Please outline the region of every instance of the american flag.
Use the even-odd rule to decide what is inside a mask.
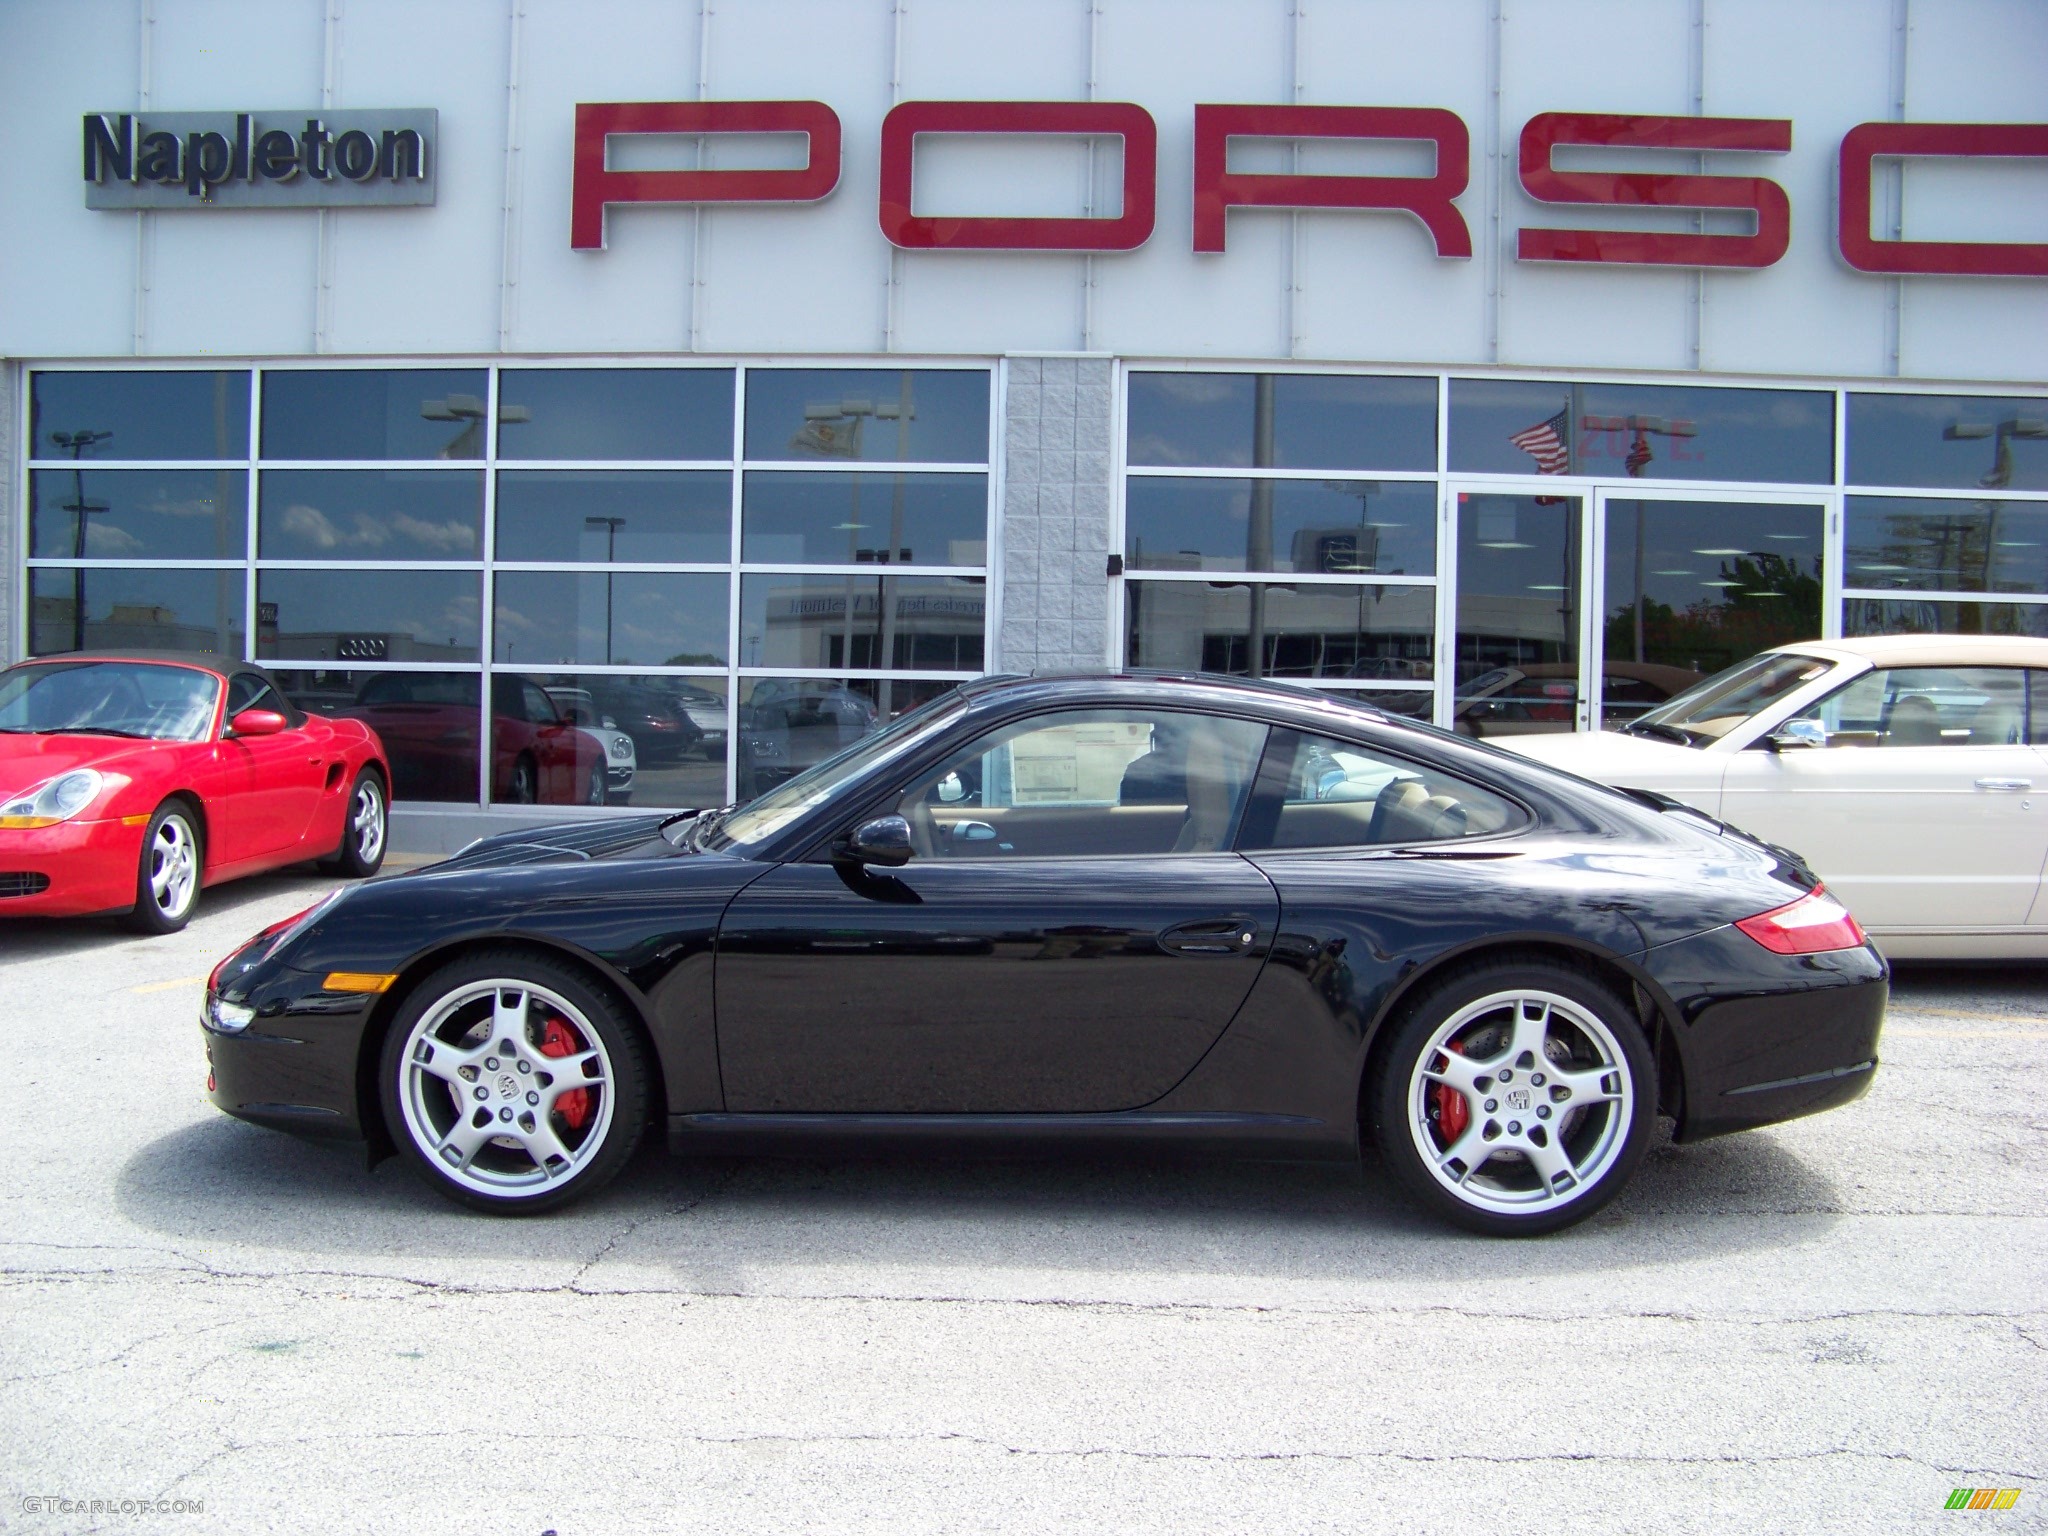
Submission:
[[[1567,474],[1570,468],[1569,453],[1565,435],[1569,429],[1569,405],[1553,416],[1509,436],[1509,442],[1535,458],[1540,474]]]
[[[1653,455],[1649,445],[1646,431],[1638,431],[1624,460],[1626,472],[1631,476],[1638,476],[1653,461]]]

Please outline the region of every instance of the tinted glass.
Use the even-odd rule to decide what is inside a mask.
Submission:
[[[1528,819],[1518,806],[1491,791],[1420,764],[1379,754],[1347,741],[1282,730],[1275,733],[1239,846],[1245,849],[1368,847],[1484,835],[1518,827]]]
[[[622,676],[608,673],[534,673],[530,680],[542,688],[563,717],[602,740],[608,752],[608,803],[661,808],[677,808],[725,804],[725,768],[729,735],[725,680]]]
[[[56,734],[70,732],[115,732],[158,740],[193,742],[206,740],[212,730],[220,683],[213,675],[184,667],[117,662],[26,666],[0,673],[0,731]]]
[[[1848,396],[1848,480],[1862,485],[2048,490],[2048,398],[1855,394]]]
[[[479,459],[484,457],[487,374],[483,369],[398,370],[326,369],[322,370],[267,370],[263,377],[262,451],[265,457],[291,459]]]
[[[30,477],[32,554],[47,558],[162,559],[242,559],[246,553],[246,471],[236,470],[160,470],[98,471],[37,470]]]
[[[820,564],[887,562],[978,566],[986,563],[987,509],[986,477],[979,474],[810,473],[752,471],[743,478],[742,558],[757,563]]]
[[[2010,635],[2048,639],[2048,605],[2034,604],[1863,599],[1850,597],[1843,600],[1843,633],[1850,636],[1951,633]]]
[[[1126,489],[1126,558],[1132,570],[1215,570],[1432,575],[1436,567],[1436,491],[1433,484],[1411,482],[1262,480],[1131,476]]]
[[[952,692],[957,684],[913,679],[835,679],[770,677],[741,679],[734,757],[739,799],[747,802],[862,741],[918,707]],[[750,842],[773,834],[775,824],[733,830],[734,839]],[[777,813],[776,826],[814,801],[808,798]]]
[[[363,719],[377,731],[391,763],[393,801],[477,802],[479,794],[480,682],[475,673],[384,673],[358,670],[281,668],[274,674],[289,699],[302,710],[330,717]]]
[[[1824,513],[1823,507],[1613,499],[1606,506],[1603,724],[1620,723],[1746,657],[1781,644],[1818,638],[1821,628]]]
[[[878,575],[868,576],[755,575],[743,578],[741,586],[741,663],[773,667],[980,671],[983,666],[987,589],[981,581],[959,578]]]
[[[1851,588],[1991,592],[2048,592],[2048,503],[2005,501],[1971,501],[1851,496],[1848,500],[1845,584]]]
[[[245,372],[103,372],[37,372],[31,381],[32,455],[38,458],[126,459],[242,459],[248,457],[249,375]]]
[[[498,475],[496,558],[502,561],[581,563],[719,563],[731,559],[730,473],[703,471],[510,471]]]
[[[483,477],[475,472],[310,470],[264,470],[260,476],[258,551],[262,558],[413,562],[480,559]]]
[[[1668,728],[1655,734],[1668,739],[1673,731],[1691,746],[1716,739],[1827,673],[1834,663],[1815,657],[1789,653],[1754,657],[1703,680],[1639,717],[1642,724]]]
[[[1458,495],[1458,578],[1454,729],[1471,736],[1574,729],[1579,655],[1581,500],[1480,493]]]
[[[728,459],[732,456],[733,370],[723,369],[505,369],[500,374],[499,456],[508,459]]]
[[[1434,711],[1434,692],[1426,689],[1352,688],[1321,687],[1316,691],[1340,701],[1360,704],[1408,719],[1430,721]]]
[[[748,371],[746,389],[746,457],[755,460],[842,459],[909,462],[986,462],[988,458],[988,374],[972,370],[836,370],[756,368]]]
[[[1796,718],[1819,726],[1826,747],[1950,747],[2011,745],[2026,741],[2026,673],[2021,668],[1881,668],[1864,674],[1799,713]]]
[[[1266,734],[1265,726],[1240,720],[1168,711],[1099,709],[1044,715],[999,727],[944,762],[907,790],[897,808],[911,825],[914,849],[924,858],[981,859],[1219,852],[1229,850]]]
[[[729,583],[724,575],[629,572],[566,572],[506,571],[495,575],[493,660],[524,665],[715,665],[724,663],[727,654]]]
[[[473,571],[264,570],[258,576],[258,658],[329,661],[476,661],[480,650],[480,577]]]
[[[1828,483],[1833,479],[1832,395],[1824,392],[1623,384],[1571,384],[1506,380],[1452,379],[1449,464],[1453,470],[1508,474],[1569,473],[1613,478]]]
[[[75,650],[175,649],[239,658],[244,653],[245,579],[242,569],[32,569],[30,570],[30,650],[36,654]]]
[[[1132,465],[1362,469],[1430,471],[1436,467],[1437,382],[1434,378],[1186,373],[1133,373],[1129,380],[1128,462]]]
[[[1127,656],[1130,666],[1266,677],[1426,680],[1433,676],[1435,589],[1329,583],[1308,585],[1163,581],[1126,582]]]

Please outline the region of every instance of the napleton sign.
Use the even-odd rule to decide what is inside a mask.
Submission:
[[[87,114],[83,121],[82,170],[89,209],[146,209],[428,205],[435,201],[434,165],[438,113],[433,109],[314,111]]]
[[[877,214],[883,236],[904,249],[1119,252],[1144,246],[1156,226],[1158,135],[1153,116],[1134,102],[905,101],[882,120]],[[1419,220],[1441,259],[1470,259],[1471,233],[1456,200],[1470,183],[1470,134],[1458,114],[1441,108],[1200,104],[1194,107],[1192,250],[1224,252],[1232,209],[1315,209],[1402,213]],[[1540,227],[1516,231],[1519,261],[1755,269],[1778,263],[1790,244],[1791,202],[1783,186],[1763,175],[1563,169],[1552,162],[1559,148],[1755,156],[1760,170],[1793,146],[1790,119],[1545,112],[1528,119],[1519,137],[1519,183],[1530,198],[1547,205],[1729,211],[1747,217],[1751,230],[1727,233]],[[810,100],[579,103],[576,110],[570,244],[580,251],[605,247],[607,208],[632,204],[708,205],[814,202],[836,190],[841,170],[842,124],[831,106]],[[1848,267],[1871,274],[2048,276],[2048,243],[1884,238],[1871,233],[1873,175],[1880,160],[2048,158],[2048,123],[1874,123],[1852,127],[1839,146],[1835,246]],[[928,134],[1116,139],[1122,147],[1121,204],[1114,215],[1072,217],[932,216],[912,212],[917,138]],[[1416,141],[1433,147],[1436,164],[1429,175],[1249,174],[1228,168],[1231,144],[1259,141]],[[614,170],[607,161],[609,140],[628,135],[710,136],[800,134],[808,143],[803,165],[793,169]]]

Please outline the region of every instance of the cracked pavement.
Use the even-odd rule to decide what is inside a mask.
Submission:
[[[0,994],[14,1023],[0,1047],[0,1343],[0,1531],[698,1531],[1730,1531],[2048,1530],[2048,1115],[2048,968],[1910,969],[1900,980],[1872,1094],[1830,1115],[1689,1148],[1656,1145],[1628,1193],[1586,1227],[1535,1242],[1497,1243],[1443,1229],[1400,1206],[1377,1170],[1175,1161],[672,1160],[654,1144],[596,1201],[549,1217],[498,1221],[449,1206],[394,1160],[378,1167],[226,1119],[201,1094],[200,978],[232,943],[322,895],[331,882],[292,872],[212,891],[191,930],[163,941],[84,921],[0,931]],[[204,1513],[96,1516],[24,1513],[25,1497],[202,1500]],[[2010,1512],[1943,1514],[1956,1486],[2022,1487]]]

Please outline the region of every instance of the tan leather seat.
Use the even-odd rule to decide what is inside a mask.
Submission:
[[[1939,711],[1931,700],[1923,696],[1911,696],[1898,700],[1893,706],[1887,726],[1885,745],[1896,747],[1939,745],[1941,741]]]
[[[1195,731],[1187,746],[1187,782],[1188,814],[1173,848],[1175,852],[1218,851],[1228,831],[1233,796],[1225,775],[1223,754],[1213,732]]]

